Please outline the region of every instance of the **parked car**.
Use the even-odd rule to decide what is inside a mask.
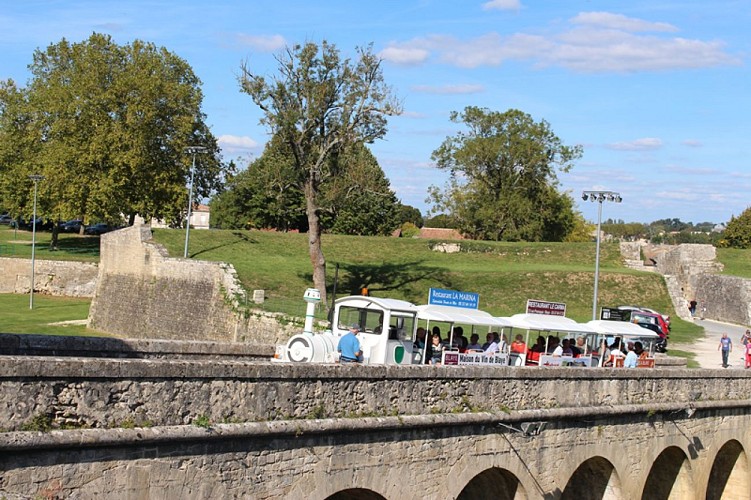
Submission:
[[[659,312],[653,309],[647,307],[630,305],[622,305],[617,307],[617,309],[629,311],[641,311],[650,313],[660,315],[669,328],[670,328],[670,316]]]
[[[79,233],[82,225],[83,225],[83,221],[79,219],[74,219],[61,223],[59,227],[60,231],[68,233]]]
[[[106,223],[99,223],[86,227],[83,234],[90,235],[99,235],[115,230],[116,228]]]
[[[0,224],[3,225],[9,225],[13,222],[13,218],[10,215],[6,214],[2,214],[4,215],[0,215]]]
[[[635,323],[642,323],[657,325],[665,338],[669,337],[670,329],[660,314],[643,311],[631,311],[631,321]]]

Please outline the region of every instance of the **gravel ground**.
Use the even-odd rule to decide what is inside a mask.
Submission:
[[[715,321],[695,319],[695,323],[703,327],[705,334],[703,338],[692,344],[669,344],[668,355],[671,348],[695,353],[695,359],[699,364],[701,368],[722,368],[722,358],[718,346],[723,333],[727,333],[733,343],[733,347],[729,357],[729,364],[728,369],[744,369],[744,347],[740,341],[743,333],[747,327],[743,326],[723,323]]]

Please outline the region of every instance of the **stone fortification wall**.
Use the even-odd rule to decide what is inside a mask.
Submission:
[[[97,289],[90,308],[89,327],[133,338],[156,338],[186,340],[207,340],[230,341],[237,340],[237,319],[232,307],[235,293],[239,293],[225,265],[210,262],[169,258],[165,249],[150,242],[151,232],[149,226],[135,226],[101,235],[100,266]]]
[[[279,363],[243,363],[222,361],[56,358],[30,358],[7,356],[0,358],[0,429],[17,430],[40,415],[49,417],[57,426],[101,428],[117,427],[128,421],[152,425],[186,425],[203,415],[213,422],[250,422],[266,420],[335,417],[358,415],[406,415],[491,410],[500,411],[664,403],[687,403],[693,401],[751,399],[751,377],[743,372],[722,370],[648,369],[593,369],[505,367],[352,366]]]
[[[234,269],[230,264],[170,257],[165,249],[151,240],[150,226],[134,226],[102,235],[100,265],[97,289],[90,310],[89,327],[126,337],[160,339],[229,341],[268,344],[281,343],[302,329],[289,322],[283,326],[275,314],[260,312],[243,314],[240,304],[245,302],[245,292],[237,279]]]
[[[751,325],[751,279],[747,279],[730,276],[709,274],[693,275],[690,281],[690,286],[699,305],[699,313],[707,318],[730,323],[744,325]],[[707,310],[702,312],[703,307]]]
[[[93,297],[96,285],[99,268],[97,264],[89,263],[62,261],[55,261],[35,259],[35,292],[59,296],[86,297]],[[0,258],[0,293],[8,293],[25,294],[29,293],[31,277],[31,259],[11,258]]]
[[[101,337],[85,337],[23,334],[0,334],[0,355],[33,356],[99,357],[114,358],[169,359],[201,359],[250,361],[269,360],[274,354],[274,346],[254,344],[188,341],[132,339],[124,339]]]

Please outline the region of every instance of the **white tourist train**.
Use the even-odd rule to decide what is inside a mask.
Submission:
[[[441,365],[580,366],[603,366],[609,363],[618,366],[617,360],[606,360],[603,346],[607,345],[616,337],[633,341],[641,340],[648,349],[649,357],[639,362],[639,367],[654,367],[654,359],[650,346],[659,336],[651,331],[629,322],[599,320],[581,323],[560,315],[532,313],[518,314],[508,317],[497,317],[473,307],[459,307],[443,304],[416,305],[404,300],[366,296],[350,296],[339,298],[335,302],[330,329],[323,332],[313,332],[314,309],[321,297],[317,289],[307,289],[304,298],[308,305],[304,333],[295,335],[285,344],[277,346],[274,358],[276,362],[300,362],[337,363],[339,356],[337,349],[340,338],[348,333],[350,326],[355,323],[361,326],[358,335],[361,347],[363,364],[409,365],[425,363],[429,339],[417,339],[418,326],[430,331],[432,326],[439,325],[445,329],[448,343],[441,356]],[[490,354],[480,351],[460,351],[452,347],[455,325],[470,329],[467,336],[477,333],[482,337],[493,330],[509,340],[520,334],[525,338],[525,348],[522,352],[510,350],[507,345],[497,353]],[[530,351],[530,339],[551,336],[569,338],[585,337],[584,351],[575,356],[561,356]]]

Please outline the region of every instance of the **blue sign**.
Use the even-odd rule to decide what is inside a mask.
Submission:
[[[479,305],[479,294],[475,293],[440,289],[430,287],[428,303],[432,305],[437,305],[448,306],[472,309],[478,309]]]

